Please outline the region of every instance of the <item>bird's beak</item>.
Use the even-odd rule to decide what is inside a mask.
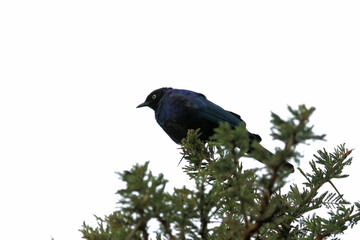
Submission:
[[[143,102],[145,103],[142,103],[136,107],[139,108],[149,106],[147,102]]]

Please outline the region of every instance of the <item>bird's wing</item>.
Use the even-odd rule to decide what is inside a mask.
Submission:
[[[232,112],[224,110],[224,109],[219,106],[208,100],[207,100],[205,96],[199,96],[198,105],[197,103],[198,108],[197,110],[201,117],[207,119],[207,120],[219,123],[220,122],[226,122],[230,124],[230,126],[235,127],[242,123],[245,123],[241,118],[240,116]]]
[[[169,124],[175,124],[185,128],[190,126],[193,124],[197,124],[201,123],[201,125],[208,123],[208,126],[215,126],[222,121],[228,123],[231,127],[235,127],[241,124],[245,124],[245,123],[240,116],[232,112],[225,110],[221,107],[210,101],[202,94],[186,90],[172,90],[161,102],[161,114],[158,115],[157,120],[160,125],[165,129],[169,128]],[[249,133],[251,138],[258,141],[261,141],[261,137],[255,134]],[[171,131],[174,131],[174,126],[171,126]],[[180,129],[186,131],[186,129]]]
[[[198,111],[201,117],[213,122],[227,122],[230,126],[235,127],[241,124],[241,123],[245,125],[246,128],[246,123],[243,121],[239,115],[234,113],[230,111],[227,111],[215,104],[205,98],[206,102],[204,103],[202,107],[199,107]],[[249,132],[249,135],[250,139],[260,142],[262,140],[260,136]]]
[[[191,91],[185,90],[173,90],[168,94],[167,94],[161,102],[162,116],[166,121],[173,120],[177,120],[180,122],[188,120],[183,118],[184,116],[187,117],[191,116],[195,120],[203,120],[215,123],[223,122],[227,122],[233,127],[237,126],[243,122],[240,116],[232,112],[224,110],[224,109],[210,101],[202,94]]]

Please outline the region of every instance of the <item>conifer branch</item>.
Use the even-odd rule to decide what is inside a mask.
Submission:
[[[160,226],[156,233],[156,239],[238,239],[249,240],[254,237],[258,239],[307,239],[320,240],[343,233],[348,227],[352,227],[360,221],[360,202],[349,203],[335,186],[334,179],[345,179],[349,176],[343,173],[344,167],[351,164],[351,150],[346,149],[344,144],[337,147],[333,153],[328,153],[325,149],[318,151],[315,160],[310,161],[311,171],[306,172],[300,168],[297,168],[307,181],[300,187],[292,183],[289,191],[284,193],[282,188],[285,184],[290,173],[283,168],[288,161],[298,162],[302,156],[296,151],[297,145],[312,140],[324,139],[324,135],[315,135],[309,125],[309,118],[315,109],[301,106],[297,109],[289,108],[291,115],[290,119],[284,120],[274,113],[272,115],[272,135],[275,140],[280,140],[284,145],[273,154],[257,143],[250,145],[249,135],[244,125],[234,129],[223,123],[216,131],[211,142],[205,143],[199,139],[199,130],[189,132],[187,138],[182,141],[181,152],[186,163],[183,169],[195,185],[191,188],[186,187],[176,188],[171,194],[165,191],[166,181],[161,173],[155,177],[148,168],[149,162],[142,165],[136,165],[130,170],[119,173],[121,180],[127,185],[116,193],[120,196],[119,209],[104,218],[96,217],[98,227],[93,228],[84,223],[81,232],[86,240],[125,239],[148,239],[152,237],[148,230],[151,221],[156,220]],[[266,164],[266,173],[261,169],[247,169],[246,165],[251,157]],[[310,216],[310,212],[321,207],[329,209],[329,216],[322,216],[315,213]],[[323,191],[323,185],[328,182],[336,192]],[[249,146],[252,151],[248,155]]]

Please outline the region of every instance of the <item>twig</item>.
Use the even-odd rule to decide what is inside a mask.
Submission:
[[[336,187],[332,182],[330,179],[329,181],[328,181],[335,190],[339,196],[341,196],[342,199],[344,200],[342,196],[342,193],[341,195],[340,193]]]
[[[129,234],[126,238],[125,240],[129,240],[132,239],[133,236],[137,231],[140,227],[142,223],[140,220],[136,225],[135,227]]]
[[[250,240],[251,235],[260,229],[262,225],[268,221],[272,216],[272,214],[265,216],[265,213],[268,208],[271,197],[273,193],[273,188],[275,184],[278,175],[277,173],[281,165],[281,164],[276,165],[278,166],[274,166],[274,168],[270,178],[269,183],[264,193],[263,198],[261,202],[261,207],[259,216],[255,223],[245,228],[245,230],[243,234],[243,240]]]
[[[325,238],[331,235],[331,233],[329,231],[325,231],[320,234],[316,236],[315,240],[320,240]]]

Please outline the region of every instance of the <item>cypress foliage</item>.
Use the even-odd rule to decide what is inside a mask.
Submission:
[[[300,144],[307,143],[311,140],[323,140],[325,135],[316,135],[313,131],[313,126],[309,126],[309,119],[315,109],[301,105],[296,109],[288,108],[291,116],[285,120],[272,112],[272,138],[282,142],[283,147],[278,147],[273,155],[269,155],[259,143],[249,141],[245,126],[239,126],[233,130],[228,124],[221,124],[209,143],[204,143],[198,139],[199,131],[189,131],[187,138],[183,140],[181,150],[186,164],[183,170],[194,183],[194,188],[181,187],[170,193],[164,190],[167,182],[161,174],[155,177],[148,168],[148,162],[143,165],[136,164],[130,171],[119,172],[120,179],[126,183],[126,187],[118,191],[119,197],[119,209],[104,217],[96,217],[98,224],[95,228],[84,223],[81,230],[84,238],[89,240],[148,239],[156,234],[148,232],[150,221],[157,221],[159,226],[156,236],[151,239],[244,239],[315,239],[335,239],[348,228],[357,224],[360,219],[360,202],[350,203],[337,189],[332,180],[349,176],[342,173],[344,168],[352,163],[351,150],[347,149],[344,144],[338,146],[330,153],[324,149],[317,152],[309,163],[311,167],[310,173],[298,168],[305,180],[302,186],[291,184],[286,193],[283,188],[291,172],[283,165],[289,161],[298,165],[302,155],[295,148]],[[265,164],[263,168],[247,169],[243,166],[249,160],[244,158],[252,158],[260,160]],[[333,186],[333,191],[322,191],[326,182]],[[327,209],[327,214],[320,215],[320,209]]]

